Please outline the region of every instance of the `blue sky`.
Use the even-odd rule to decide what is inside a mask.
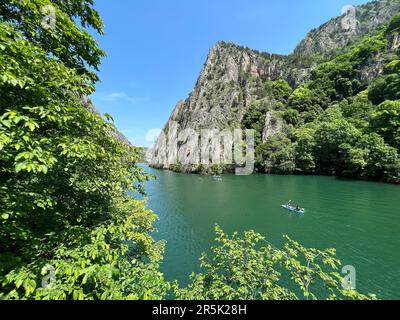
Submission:
[[[313,28],[317,27],[331,18],[340,15],[343,7],[350,4],[355,5],[367,3],[367,0],[113,0],[97,0],[96,5],[105,23],[105,36],[97,37],[102,48],[107,52],[107,56],[103,61],[100,74],[101,82],[92,98],[100,112],[112,114],[118,128],[137,146],[147,146],[151,143],[145,139],[151,129],[163,128],[177,101],[185,99],[193,88],[210,48],[220,39],[266,52],[284,54],[290,53],[301,39]]]

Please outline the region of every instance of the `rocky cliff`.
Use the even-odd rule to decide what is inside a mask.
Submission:
[[[375,30],[380,26],[388,22],[400,8],[400,1],[396,0],[382,0],[380,1],[374,1],[364,5],[352,8],[348,7],[342,16],[332,19],[318,28],[309,32],[306,38],[302,40],[298,46],[294,49],[294,54],[307,55],[314,55],[319,54],[326,55],[333,54],[342,48],[347,46],[360,36],[367,34]]]
[[[264,108],[262,137],[264,141],[270,136],[278,133],[282,128],[282,120],[273,116],[274,104],[278,103],[272,95],[263,93],[266,82],[283,79],[294,89],[308,79],[312,70],[316,64],[339,52],[364,35],[377,29],[392,18],[400,9],[400,0],[374,1],[350,10],[340,17],[331,20],[317,29],[310,32],[307,36],[296,48],[292,54],[287,56],[271,54],[245,48],[229,43],[219,42],[211,49],[194,89],[186,100],[178,102],[164,130],[166,137],[173,126],[178,125],[178,130],[191,129],[198,131],[204,129],[214,129],[219,130],[241,128],[245,116],[255,101],[262,102],[266,107]],[[148,151],[147,161],[154,167],[166,169],[171,169],[172,165],[168,160],[168,149],[164,139],[159,139],[154,147]],[[381,66],[375,61],[370,64],[371,70],[365,70],[366,78],[370,75],[374,77],[381,72]],[[195,165],[180,164],[178,171],[195,172],[200,168]],[[191,144],[198,142],[191,140],[179,141],[179,147],[191,150]]]

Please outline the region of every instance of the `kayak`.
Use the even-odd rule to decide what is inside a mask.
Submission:
[[[290,211],[295,212],[300,214],[304,214],[306,210],[302,208],[299,211],[296,207],[290,206],[286,204],[287,205],[282,205],[282,207]]]
[[[290,211],[295,212],[300,214],[304,214],[305,213],[305,209],[302,208],[299,210],[295,207],[287,205],[282,205],[282,207]]]

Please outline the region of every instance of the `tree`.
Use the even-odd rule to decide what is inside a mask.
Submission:
[[[282,133],[270,137],[263,143],[256,148],[256,163],[264,172],[278,174],[292,174],[295,170],[295,158],[294,149],[292,144],[290,140]]]
[[[396,100],[400,99],[400,77],[399,73],[395,73],[386,75],[376,79],[369,87],[369,99],[375,104],[379,104],[387,100]]]
[[[310,89],[316,91],[318,90],[324,93],[330,101],[339,101],[354,94],[357,89],[356,75],[352,61],[348,59],[340,59],[341,57],[338,58],[323,64],[313,71],[312,78],[310,85]]]
[[[271,83],[272,91],[273,95],[276,100],[283,103],[286,103],[289,97],[293,91],[292,87],[288,84],[288,82],[282,79],[274,81]]]
[[[342,172],[340,173],[344,176],[351,177],[364,177],[365,169],[368,163],[369,149],[351,145],[347,143],[344,143],[339,146],[339,152],[342,156],[343,160]]]
[[[356,96],[344,100],[339,103],[340,110],[348,122],[352,124],[359,129],[365,130],[369,126],[372,116],[372,115],[376,108],[371,102],[368,98],[368,91],[363,91]]]
[[[295,142],[295,146],[296,170],[303,173],[314,173],[316,166],[314,158],[314,150],[316,146],[315,140],[314,138],[315,130],[311,128],[303,127],[296,130],[294,134],[296,143]]]
[[[302,121],[301,115],[300,114],[297,110],[293,109],[286,109],[283,113],[282,117],[287,123],[296,127],[300,125]]]
[[[315,141],[316,145],[314,153],[318,172],[335,173],[340,175],[342,171],[344,163],[343,157],[340,151],[340,146],[343,144],[354,146],[362,134],[360,131],[351,124],[343,117],[339,108],[337,107],[333,107],[326,110],[324,114],[319,117],[315,132]]]
[[[32,44],[43,49],[49,55],[56,57],[68,68],[76,69],[79,74],[87,74],[93,82],[98,79],[96,74],[91,68],[98,70],[102,57],[106,54],[99,48],[97,42],[91,35],[87,29],[91,28],[101,34],[103,34],[103,23],[98,13],[93,7],[94,0],[11,0],[0,5],[0,21],[9,25],[22,36]],[[54,21],[47,21],[46,16],[50,19],[54,19]]]
[[[242,122],[243,129],[250,129],[254,130],[255,134],[255,144],[257,145],[261,144],[262,140],[262,134],[265,123],[265,115],[262,110],[259,104],[259,103],[256,102],[252,104],[251,105],[249,109],[246,113]]]
[[[90,45],[96,42],[88,33],[73,25],[75,18],[81,17],[83,25],[101,24],[91,6],[91,1],[54,1],[58,18],[65,23],[54,30],[41,30],[35,33],[39,17],[40,7],[51,2],[39,1],[13,1],[0,6],[0,232],[0,298],[7,299],[140,299],[163,298],[168,287],[157,267],[163,253],[163,243],[155,241],[151,236],[156,215],[146,209],[144,203],[127,196],[128,192],[143,192],[142,183],[149,178],[138,166],[140,155],[139,150],[115,138],[115,126],[85,108],[81,97],[93,93],[95,78],[90,70],[82,72],[81,62],[96,67],[101,52]]]
[[[203,300],[260,300],[335,299],[376,299],[373,295],[365,296],[354,290],[345,290],[342,286],[342,280],[338,272],[340,263],[335,256],[337,252],[333,249],[321,250],[305,248],[288,237],[284,237],[285,243],[282,249],[278,249],[266,241],[264,237],[252,231],[245,232],[242,236],[235,232],[232,237],[227,236],[217,225],[216,230],[217,236],[216,240],[218,245],[212,248],[212,255],[203,254],[201,260],[202,273],[192,274],[189,286],[185,288],[181,288],[175,283],[175,293],[178,299]]]
[[[372,134],[365,135],[360,142],[361,148],[368,150],[368,155],[363,175],[372,178],[376,180],[400,183],[400,159],[396,149],[387,145],[382,137],[375,133],[370,133]]]
[[[388,144],[400,150],[400,100],[395,101],[388,101],[384,102],[378,106],[376,112],[373,114],[371,124],[371,130],[381,135],[385,140]]]
[[[295,90],[290,97],[288,107],[298,111],[306,122],[310,122],[314,120],[317,116],[323,112],[327,105],[327,99],[324,94],[319,94],[304,85],[302,85]]]

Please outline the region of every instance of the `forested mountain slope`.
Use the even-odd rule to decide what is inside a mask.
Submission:
[[[164,130],[167,136],[171,123],[177,122],[180,130],[191,128],[198,131],[202,129],[256,129],[256,166],[258,171],[273,173],[329,174],[395,182],[399,181],[399,130],[397,120],[399,113],[399,22],[400,0],[373,2],[356,8],[357,23],[355,29],[345,29],[342,23],[346,15],[332,20],[309,33],[290,56],[273,55],[221,42],[212,48],[194,89],[187,99],[178,103]],[[155,167],[187,172],[198,172],[209,173],[231,170],[228,166],[207,166],[188,163],[169,164],[164,144],[159,140],[149,158],[149,163]],[[189,150],[191,141],[182,141],[180,145]]]

